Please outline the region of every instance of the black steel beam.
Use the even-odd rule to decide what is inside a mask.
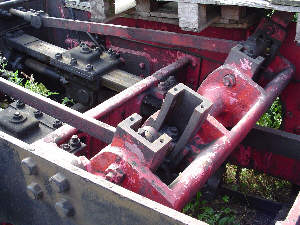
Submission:
[[[259,126],[255,126],[250,132],[247,136],[242,143],[245,145],[250,146],[256,149],[270,152],[298,160],[300,160],[300,135],[290,133],[280,130],[264,127]]]
[[[8,81],[3,78],[0,78],[0,90],[10,96],[20,100],[29,105],[37,109],[62,121],[63,122],[75,127],[106,143],[111,143],[113,137],[116,129],[114,127],[92,118],[84,115],[76,111],[58,103],[48,98],[42,96],[38,94],[32,92],[20,86]]]

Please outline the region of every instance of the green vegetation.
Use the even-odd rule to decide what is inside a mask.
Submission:
[[[288,181],[277,178],[251,169],[242,168],[235,165],[227,164],[226,167],[226,171],[223,179],[225,184],[229,186],[233,190],[239,191],[245,194],[255,195],[263,198],[275,201],[284,202],[289,201],[289,197],[291,194],[292,184]]]
[[[204,200],[202,200],[202,193],[198,192],[195,199],[190,202],[184,207],[183,212],[183,213],[187,214],[191,216],[195,216],[200,220],[205,222],[211,225],[237,225],[239,224],[236,220],[235,212],[230,208],[228,207],[230,203],[230,198],[226,195],[221,198],[220,202],[222,206],[217,209],[214,208],[210,206],[208,201]]]
[[[74,105],[75,104],[74,100],[67,97],[65,97],[62,99],[62,103],[61,104],[66,106],[72,104],[70,105]]]
[[[0,57],[0,71],[2,75],[2,76],[7,77],[8,80],[29,90],[44,96],[47,97],[52,96],[50,95],[55,95],[60,94],[56,92],[52,92],[46,88],[44,84],[36,82],[35,81],[33,75],[29,76],[24,73],[20,73],[25,77],[23,78],[22,79],[19,75],[19,71],[16,71],[14,72],[6,70],[7,62],[6,64],[6,59],[2,57]]]
[[[282,121],[282,105],[278,96],[275,101],[274,101],[272,105],[266,113],[262,115],[262,116],[257,123],[257,125],[278,129],[280,128]]]

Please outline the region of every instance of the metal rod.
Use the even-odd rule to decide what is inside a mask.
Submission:
[[[159,70],[152,75],[144,79],[114,96],[92,109],[84,113],[85,116],[93,118],[98,119],[108,114],[141,93],[152,87],[160,81],[166,78],[171,75],[173,75],[177,72],[182,69],[190,63],[190,59],[188,57],[184,57],[179,59],[173,63]],[[66,140],[72,135],[77,132],[76,128],[69,126],[65,125],[50,134],[48,139],[54,136],[56,136],[55,140],[58,144],[62,143]]]
[[[115,36],[132,40],[146,41],[174,46],[184,47],[223,53],[229,53],[232,47],[233,47],[239,43],[236,41],[226,40],[222,39],[205,37],[201,36],[177,33],[164,31],[130,27],[118,25],[99,23],[92,22],[86,21],[82,21],[60,18],[50,17],[46,15],[31,16],[31,12],[23,12],[19,10],[15,9],[10,9],[9,12],[13,15],[18,16],[29,22],[32,18],[40,17],[43,27],[49,27],[79,31],[103,35]]]
[[[29,0],[9,0],[11,1],[0,2],[0,9],[2,7],[6,7],[14,5],[21,3],[27,2]]]
[[[61,77],[58,73],[55,72],[52,68],[47,65],[33,59],[28,58],[28,59],[25,60],[24,64],[29,68],[34,71],[44,75],[49,78],[53,79],[57,81],[59,81]]]
[[[48,98],[42,96],[38,94],[32,92],[20,86],[8,81],[3,78],[0,78],[0,90],[10,96],[20,100],[29,105],[41,111],[77,128],[106,143],[111,143],[113,137],[116,129],[109,125],[85,115],[82,114],[74,110],[60,104]]]
[[[211,145],[203,149],[196,158],[176,179],[169,187],[173,190],[177,200],[173,207],[176,209],[180,209],[190,200],[190,196],[195,195],[198,190],[204,185],[207,180],[221,165],[237,146],[246,136],[260,117],[270,106],[275,99],[277,97],[290,81],[295,70],[293,66],[289,63],[290,67],[280,73],[269,83],[265,89],[265,93],[261,95],[256,103],[228,134],[218,139]]]

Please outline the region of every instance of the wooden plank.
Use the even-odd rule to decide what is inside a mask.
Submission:
[[[264,0],[173,0],[173,2],[180,2],[191,3],[204,4],[223,5],[230,5],[245,6],[257,8],[274,9],[274,10],[292,12],[300,12],[300,7],[272,4],[271,2]],[[162,2],[165,1],[171,1],[169,0],[157,0]]]
[[[234,6],[222,6],[221,9],[221,15],[223,19],[235,20],[239,20],[245,17],[246,15],[246,7]]]
[[[294,6],[299,7],[300,5],[300,0],[270,0],[271,3],[281,5],[290,6]]]
[[[113,0],[90,0],[91,12],[91,20],[97,22],[103,22],[110,17],[114,16],[115,14],[115,1]]]
[[[295,40],[299,45],[300,41],[300,18],[298,14],[297,20],[296,33]]]
[[[192,3],[179,2],[178,4],[178,8],[179,26],[184,30],[192,31],[196,31],[199,32],[218,20],[220,18],[220,14],[215,10],[216,8],[215,6],[211,7],[211,6]]]

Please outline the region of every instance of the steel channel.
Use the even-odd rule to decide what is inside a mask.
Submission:
[[[85,115],[58,103],[48,98],[41,96],[13,83],[8,81],[3,78],[0,78],[0,90],[10,96],[20,100],[29,105],[35,108],[64,122],[77,128],[106,143],[111,143],[113,137],[116,129],[109,125]]]
[[[205,50],[222,53],[229,53],[232,47],[233,47],[239,43],[235,41],[213,38],[199,36],[186,34],[182,34],[171,32],[155,30],[139,28],[116,25],[110,24],[96,23],[85,21],[76,21],[67,19],[50,17],[42,17],[42,22],[44,27],[49,27],[65,29],[73,30],[104,35],[114,36],[133,40],[146,41],[163,44],[182,47],[194,48],[202,50]]]
[[[103,35],[114,36],[127,39],[134,40],[145,41],[175,46],[199,49],[222,53],[229,53],[232,47],[236,46],[239,43],[236,41],[213,38],[187,34],[183,34],[172,32],[140,28],[117,25],[92,22],[86,21],[82,21],[67,19],[62,18],[50,17],[46,15],[39,15],[33,17],[39,17],[41,21],[43,27],[48,27],[64,29],[98,34]],[[14,15],[22,18],[29,22],[33,19],[29,12],[25,12],[15,9],[10,9],[9,12]]]

